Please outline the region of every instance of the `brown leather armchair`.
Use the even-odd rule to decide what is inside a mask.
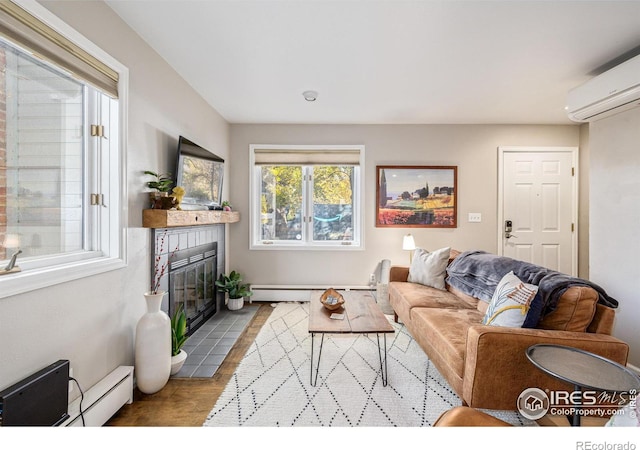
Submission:
[[[433,426],[438,427],[485,427],[508,426],[512,425],[481,411],[467,406],[458,406],[442,413]]]

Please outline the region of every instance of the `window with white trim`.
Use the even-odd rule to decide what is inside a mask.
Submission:
[[[12,2],[0,2],[0,298],[38,288],[124,266],[123,215],[121,211],[123,177],[121,126],[120,72],[111,68],[26,10]],[[38,10],[38,18],[46,17],[48,13]]]
[[[364,146],[284,146],[252,145],[250,149],[251,169],[251,249],[362,249],[362,178],[361,168],[364,162]]]

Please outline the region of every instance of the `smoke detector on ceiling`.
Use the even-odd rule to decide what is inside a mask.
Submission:
[[[306,101],[312,102],[316,100],[318,96],[318,94],[316,91],[310,90],[306,90],[308,91],[304,91],[303,94],[302,94]]]

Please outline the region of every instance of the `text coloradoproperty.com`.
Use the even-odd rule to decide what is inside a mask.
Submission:
[[[590,416],[604,417],[607,416],[624,415],[625,411],[619,408],[605,408],[599,407],[595,408],[591,407],[587,408],[575,407],[552,407],[547,411],[553,415],[562,415],[567,416],[571,415]]]

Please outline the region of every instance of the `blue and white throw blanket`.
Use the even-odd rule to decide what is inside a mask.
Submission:
[[[599,293],[599,303],[617,309],[618,301],[610,296],[599,286],[592,282],[553,271],[530,263],[492,254],[482,251],[475,250],[462,253],[452,261],[447,269],[448,281],[450,285],[464,293],[485,301],[490,301],[497,286],[505,274],[512,270],[521,281],[538,286],[538,292],[532,303],[523,327],[528,328],[534,328],[541,318],[555,310],[559,299],[570,286],[589,286]]]

